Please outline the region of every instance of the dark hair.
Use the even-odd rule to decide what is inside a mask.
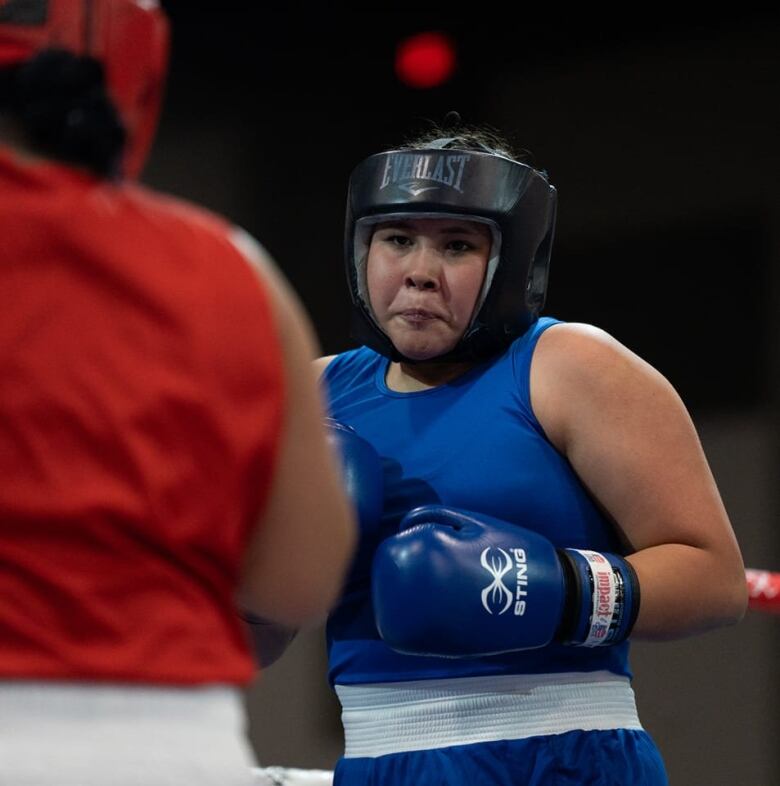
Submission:
[[[487,125],[468,125],[463,123],[459,114],[453,111],[447,114],[441,124],[430,122],[429,128],[406,140],[398,149],[405,150],[423,149],[430,146],[470,150],[480,150],[498,155],[532,166],[533,156],[528,150],[515,148],[502,133]]]
[[[126,139],[126,131],[106,89],[102,64],[93,58],[78,56],[63,50],[47,49],[22,64],[0,70],[0,112],[18,126],[26,143],[36,153],[83,166],[102,177],[110,177],[118,174]]]

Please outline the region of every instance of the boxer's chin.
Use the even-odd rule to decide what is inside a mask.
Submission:
[[[393,324],[387,332],[396,350],[405,357],[416,362],[423,362],[437,358],[451,351],[457,344],[460,338],[460,334],[453,333],[445,323],[437,321],[421,325]]]

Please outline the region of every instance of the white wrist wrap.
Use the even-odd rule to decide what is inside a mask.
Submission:
[[[610,632],[616,610],[617,588],[617,578],[611,564],[601,553],[587,550],[576,550],[586,559],[591,570],[593,579],[592,612],[589,629],[586,637],[580,646],[593,647],[602,645]]]

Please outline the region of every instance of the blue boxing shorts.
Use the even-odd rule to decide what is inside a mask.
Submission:
[[[639,723],[629,679],[604,672],[578,674],[513,675],[335,687],[342,705],[345,735],[345,753],[335,768],[334,786],[461,786],[584,786],[669,786],[664,766],[655,744]]]

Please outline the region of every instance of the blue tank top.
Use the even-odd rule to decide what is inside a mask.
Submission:
[[[624,553],[612,525],[602,515],[566,460],[546,437],[530,406],[530,364],[539,336],[558,320],[542,317],[501,355],[473,368],[445,385],[417,392],[401,393],[390,390],[385,383],[389,359],[365,347],[339,354],[330,363],[322,377],[332,417],[351,426],[376,448],[384,463],[385,497],[382,537],[396,533],[401,519],[411,509],[424,504],[442,504],[489,515],[537,531],[557,546]],[[328,621],[329,677],[332,683],[353,684],[505,674],[606,670],[630,677],[627,642],[614,647],[588,648],[552,644],[543,648],[479,658],[458,659],[410,656],[395,652],[380,640],[373,618],[368,578],[351,585]]]

